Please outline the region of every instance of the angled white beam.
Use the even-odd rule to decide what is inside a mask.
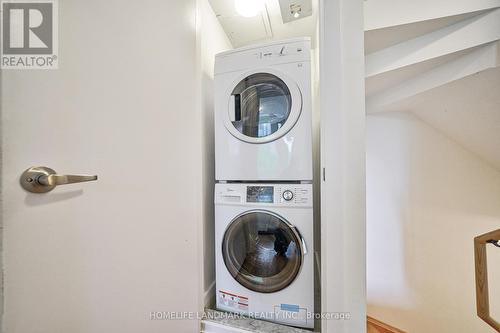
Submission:
[[[413,23],[428,20],[444,17],[451,16],[500,7],[500,0],[438,0],[440,1],[432,0],[366,0],[364,3],[364,20],[365,30],[372,30],[405,24]]]
[[[495,41],[500,39],[500,8],[499,8],[454,24],[449,26],[370,54],[366,55],[366,77],[369,77],[427,60]]]
[[[480,48],[455,60],[419,75],[394,87],[388,89],[376,94],[367,97],[366,102],[366,109],[367,113],[383,112],[387,106],[418,94],[446,84],[465,77],[490,68],[496,67],[500,65],[499,52],[500,47],[498,41]]]

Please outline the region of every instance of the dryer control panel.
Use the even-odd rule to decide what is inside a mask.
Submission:
[[[299,62],[310,62],[311,58],[311,41],[307,38],[299,38],[290,40],[254,46],[245,47],[230,51],[223,52],[216,55],[215,60],[215,75],[235,71],[252,69],[257,68],[262,68],[279,64]]]
[[[289,184],[285,183],[271,184],[229,183],[215,185],[215,204],[222,204],[251,205],[262,206],[289,206],[312,207],[313,199],[312,184]]]

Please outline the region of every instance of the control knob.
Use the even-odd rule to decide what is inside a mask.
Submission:
[[[287,190],[283,192],[282,196],[284,200],[288,201],[292,200],[294,195],[292,191],[288,190]]]

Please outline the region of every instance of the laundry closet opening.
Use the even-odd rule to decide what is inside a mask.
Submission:
[[[319,170],[318,35],[318,4],[317,0],[293,2],[277,0],[255,1],[255,5],[233,0],[200,0],[197,23],[199,53],[201,66],[201,109],[203,113],[203,222],[202,242],[204,251],[200,260],[203,264],[203,306],[207,309],[214,309],[251,316],[256,312],[271,313],[269,318],[259,318],[276,323],[320,331],[319,322],[306,315],[320,312],[320,271]],[[292,312],[302,319],[289,321],[277,318]]]

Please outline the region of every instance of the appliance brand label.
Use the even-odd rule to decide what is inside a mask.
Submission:
[[[220,304],[226,307],[231,308],[238,312],[243,312],[248,313],[248,306],[249,302],[248,297],[243,296],[219,290],[219,304]]]

